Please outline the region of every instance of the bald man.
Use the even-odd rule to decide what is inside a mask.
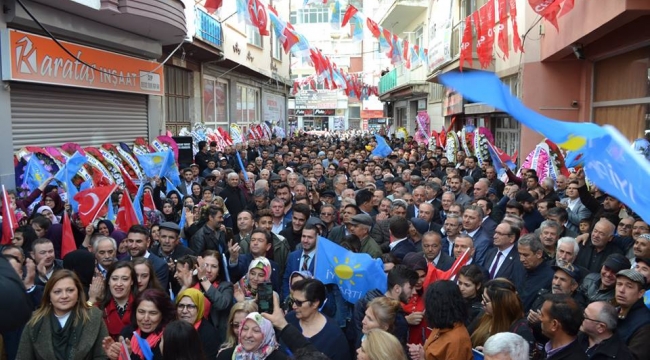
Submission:
[[[581,245],[581,248],[575,261],[575,264],[586,268],[591,272],[599,272],[605,260],[609,255],[614,253],[623,254],[623,251],[612,243],[616,226],[607,219],[603,218],[595,224],[586,245]]]

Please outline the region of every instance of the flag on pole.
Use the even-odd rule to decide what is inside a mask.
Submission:
[[[11,244],[15,231],[18,227],[18,223],[16,219],[15,213],[11,207],[11,203],[4,185],[2,185],[3,206],[2,231],[2,240],[0,243],[0,245],[7,245]]]
[[[62,225],[62,235],[61,254],[61,258],[63,258],[69,253],[73,251],[77,250],[77,247],[72,229],[70,220],[67,211],[64,211]]]
[[[29,191],[33,191],[39,187],[43,183],[52,175],[48,172],[35,154],[32,155],[27,163],[25,170],[23,182],[24,187],[26,185]]]
[[[125,232],[129,230],[131,226],[139,224],[139,220],[133,204],[128,194],[124,194],[121,201],[120,205],[118,209],[117,216],[115,222],[116,227],[121,230]]]
[[[209,14],[212,14],[218,10],[223,4],[223,0],[206,0],[205,4],[204,6]]]
[[[84,227],[94,222],[107,200],[117,187],[117,184],[88,189],[80,192],[75,195],[74,198],[79,204],[79,209],[78,213],[81,221]]]

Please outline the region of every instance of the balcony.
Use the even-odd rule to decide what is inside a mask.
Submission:
[[[377,19],[380,26],[385,27],[395,34],[400,34],[414,21],[428,9],[429,1],[427,0],[379,0],[378,7],[374,14],[375,14],[374,18]]]
[[[379,89],[380,96],[396,89],[411,85],[421,85],[426,82],[427,68],[423,65],[417,67],[417,68],[409,70],[403,65],[399,65],[388,73],[380,78]]]
[[[195,10],[195,22],[196,32],[195,37],[220,49],[222,49],[223,43],[223,34],[221,24],[220,22],[203,10],[197,7]]]

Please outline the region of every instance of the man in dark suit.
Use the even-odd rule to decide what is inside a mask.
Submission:
[[[435,212],[436,212],[435,208],[432,204],[427,202],[424,202],[419,205],[419,213],[418,218],[426,221],[427,225],[427,231],[433,231],[441,233],[442,225],[435,222]]]
[[[483,211],[480,206],[470,205],[464,211],[462,219],[464,231],[473,239],[475,249],[474,262],[479,265],[485,267],[485,257],[488,250],[493,247],[492,243],[493,241],[487,234],[481,225],[484,217]]]
[[[423,254],[428,263],[432,263],[438,269],[445,271],[449,270],[452,266],[454,261],[452,257],[442,251],[442,239],[440,234],[433,231],[429,231],[423,235],[422,242]]]
[[[245,254],[240,254],[241,248],[239,244],[233,242],[229,248],[230,258],[228,264],[228,268],[232,279],[240,279],[245,276],[252,261],[257,258],[262,257],[266,257],[266,255],[273,245],[273,237],[271,233],[259,228],[252,231],[250,236],[249,253]],[[271,280],[274,291],[280,292],[282,285],[280,279],[282,279],[282,275],[280,272],[280,268],[275,261],[268,259],[272,269]]]
[[[139,257],[145,257],[153,266],[157,277],[164,289],[167,289],[169,276],[169,268],[167,263],[161,258],[153,254],[148,251],[150,244],[149,230],[145,227],[141,225],[133,225],[128,232],[127,237],[124,241],[126,240],[130,255],[126,260],[130,261]]]
[[[406,213],[408,219],[415,217],[419,217],[419,206],[426,201],[425,193],[426,195],[426,190],[424,186],[419,186],[414,189],[412,193],[414,204],[409,205],[407,209],[407,215]]]
[[[478,160],[476,156],[470,156],[465,159],[466,168],[464,174],[464,176],[469,176],[473,178],[475,183],[481,178],[483,177],[482,170],[478,165]]]
[[[401,261],[405,255],[411,252],[416,252],[415,246],[412,240],[408,238],[409,223],[407,219],[400,217],[394,217],[390,219],[390,224],[389,229],[391,237],[391,242],[389,246],[391,253]]]
[[[492,238],[494,234],[496,228],[498,224],[495,220],[491,218],[493,207],[493,203],[485,197],[481,197],[479,198],[475,198],[475,203],[482,208],[484,212],[484,216],[482,222],[482,228],[485,230],[488,237]],[[482,182],[476,183],[478,184]]]
[[[489,273],[490,279],[501,277],[509,279],[518,288],[520,287],[525,275],[525,270],[520,262],[519,255],[516,244],[519,238],[521,230],[517,227],[506,222],[503,222],[496,227],[493,243],[495,247],[489,250],[486,254],[486,258],[485,265]]]
[[[318,231],[315,225],[308,224],[303,228],[300,246],[301,248],[289,254],[282,282],[282,299],[285,299],[289,293],[289,283],[291,274],[296,271],[307,270],[313,274],[314,272],[316,251],[316,243],[318,235]]]

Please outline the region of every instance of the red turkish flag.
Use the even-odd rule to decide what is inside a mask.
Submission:
[[[343,18],[341,26],[344,27],[349,21],[358,11],[358,9],[352,5],[349,5]]]
[[[507,4],[507,0],[498,0],[499,24],[497,28],[499,32],[498,39],[498,45],[503,53],[503,59],[507,59],[509,56],[509,42],[508,37],[507,14],[507,10],[506,8]]]
[[[470,257],[469,254],[469,249],[467,249],[459,258],[455,260],[452,266],[449,270],[445,271],[440,270],[435,267],[433,263],[429,263],[427,273],[423,283],[424,288],[433,283],[440,280],[449,280],[456,276],[462,267],[466,264]]]
[[[62,224],[62,235],[61,254],[61,258],[63,258],[70,252],[77,250],[77,247],[72,229],[70,220],[67,211],[64,211],[63,219]]]
[[[518,30],[517,19],[517,15],[516,0],[509,0],[509,14],[512,22],[513,30],[513,51],[515,52],[519,51],[523,53],[524,51],[523,45]]]
[[[123,231],[127,232],[130,228],[130,227],[139,223],[131,198],[128,194],[124,194],[117,212],[115,224],[117,228]]]
[[[137,194],[138,190],[138,186],[136,185],[128,174],[121,170],[120,170],[122,174],[124,181],[124,185],[127,192],[134,195]]]
[[[465,24],[462,38],[462,42],[460,52],[460,69],[462,72],[462,68],[465,61],[469,62],[469,65],[472,66],[473,64],[472,47],[472,33],[471,20],[469,15],[465,20]]]
[[[204,7],[208,10],[206,11],[211,14],[217,11],[223,4],[223,0],[206,0]]]
[[[93,222],[99,214],[108,198],[118,186],[115,184],[110,186],[104,186],[88,189],[80,192],[75,195],[74,198],[79,204],[79,217],[84,227]]]
[[[4,185],[2,185],[2,201],[3,205],[2,214],[2,239],[0,245],[7,245],[11,244],[13,239],[15,230],[18,228],[18,223],[14,212],[11,207],[10,200],[6,191]]]
[[[367,21],[367,26],[371,33],[375,38],[379,38],[380,34],[381,34],[381,30],[378,24],[370,18],[367,18],[366,23]]]
[[[248,9],[251,21],[253,25],[257,27],[259,31],[260,36],[268,36],[269,34],[267,27],[268,21],[268,17],[265,5],[259,0],[248,0]]]
[[[561,9],[561,3],[565,0],[528,0],[528,1],[534,12],[538,14],[548,21],[559,31],[557,19],[559,13]]]

